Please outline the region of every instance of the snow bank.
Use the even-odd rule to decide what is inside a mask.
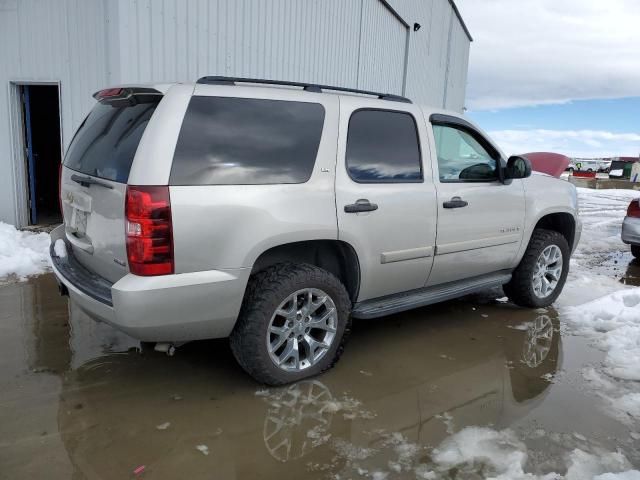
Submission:
[[[640,395],[636,381],[640,381],[640,288],[631,288],[610,294],[579,306],[565,308],[563,313],[567,323],[581,333],[594,339],[597,346],[606,352],[602,367],[597,367],[605,373],[600,373],[594,368],[588,368],[582,375],[592,386],[600,397],[609,403],[608,412],[624,422],[640,421]]]
[[[579,214],[583,224],[582,236],[572,259],[569,273],[565,287],[562,294],[556,302],[556,306],[561,307],[583,303],[585,298],[585,292],[588,292],[588,298],[597,298],[620,290],[624,288],[615,276],[608,274],[597,274],[597,267],[605,260],[611,256],[623,251],[628,251],[629,247],[622,242],[620,237],[622,221],[626,213],[629,202],[633,199],[640,197],[640,192],[629,190],[598,190],[582,188],[578,188],[579,204]]]
[[[0,222],[0,280],[5,280],[10,277],[16,277],[20,280],[24,280],[28,276],[40,274],[46,272],[49,268],[49,259],[48,252],[50,241],[50,236],[46,233],[35,233],[16,230],[14,226]]]
[[[626,213],[630,201],[640,196],[640,191],[618,189],[610,189],[598,190],[583,188],[578,188],[579,204],[579,214],[583,224],[583,234],[576,254],[601,253],[615,249],[627,249],[620,237],[622,221]]]
[[[573,307],[567,307],[564,312],[567,321],[575,326],[580,332],[595,335],[599,345],[606,350],[607,354],[604,362],[607,373],[615,378],[640,381],[640,288],[633,288],[613,293],[582,305]]]

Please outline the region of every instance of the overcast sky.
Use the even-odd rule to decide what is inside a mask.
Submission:
[[[640,0],[457,0],[457,4],[474,39],[471,48],[466,105],[472,118],[492,134],[508,153],[522,153],[533,150],[552,150],[574,156],[638,155],[640,151]]]

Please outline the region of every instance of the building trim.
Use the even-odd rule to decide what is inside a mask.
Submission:
[[[448,0],[456,15],[470,42],[473,42],[473,39],[462,17],[462,16],[455,3],[454,0]]]
[[[390,4],[387,0],[379,0],[394,16],[396,18],[407,28],[409,28],[409,25],[403,18]]]

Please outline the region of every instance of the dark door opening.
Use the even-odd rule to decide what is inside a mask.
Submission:
[[[58,194],[59,168],[61,161],[61,143],[59,97],[58,85],[21,85],[21,90],[23,102],[23,109],[25,149],[28,179],[28,199],[30,224],[48,225],[60,223],[62,219],[59,204]]]

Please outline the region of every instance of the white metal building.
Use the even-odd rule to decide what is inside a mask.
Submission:
[[[222,75],[308,82],[371,90],[408,96],[415,101],[461,111],[464,104],[470,37],[453,0],[0,0],[0,189],[0,220],[20,226],[58,221],[57,183],[58,164],[76,129],[93,104],[92,92],[111,85],[156,81],[194,81],[203,75]]]

